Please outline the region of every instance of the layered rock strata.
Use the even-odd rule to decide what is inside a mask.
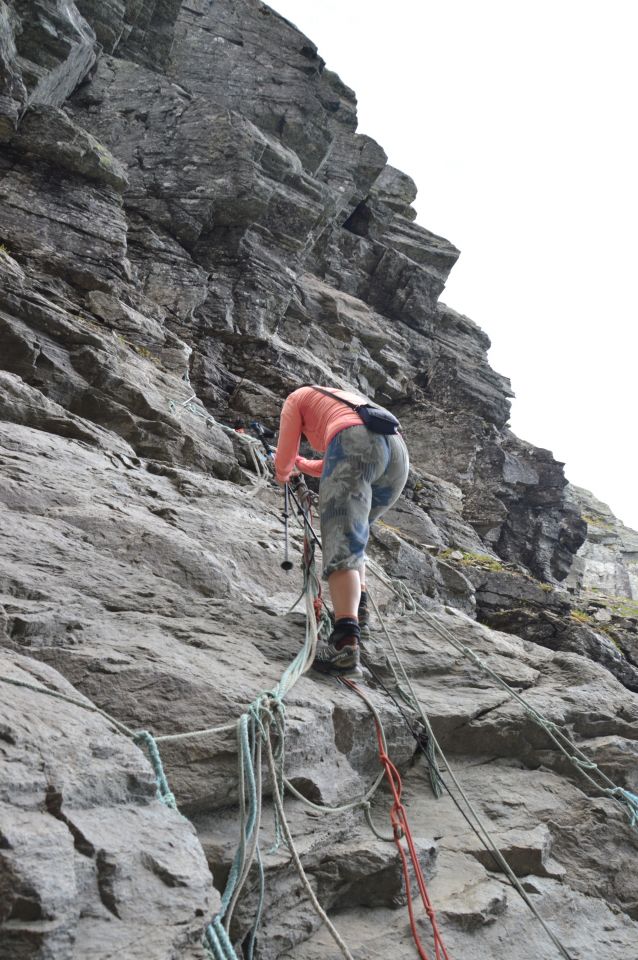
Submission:
[[[388,573],[407,582],[424,605],[551,720],[562,725],[621,788],[638,791],[638,662],[628,642],[615,640],[582,606],[581,580],[570,594],[561,587],[588,529],[581,504],[566,496],[562,465],[508,430],[510,383],[488,366],[486,334],[439,299],[459,251],[415,222],[412,179],[389,166],[380,145],[356,132],[355,95],[324,64],[311,41],[257,0],[17,2],[0,2],[0,500],[3,516],[0,586],[1,678],[0,714],[0,958],[203,958],[202,929],[217,908],[237,842],[237,779],[234,737],[186,740],[161,747],[182,816],[158,802],[147,755],[105,717],[43,690],[100,708],[132,729],[166,734],[226,723],[275,682],[300,647],[304,620],[290,609],[301,583],[280,571],[281,503],[275,487],[253,488],[250,459],[220,423],[256,419],[275,425],[284,394],[305,381],[355,386],[399,413],[409,440],[413,467],[402,501],[374,533],[370,551]],[[638,890],[632,865],[637,840],[618,801],[593,788],[514,701],[426,624],[416,630],[382,587],[374,592],[450,761],[533,900],[574,956],[630,957],[638,940]],[[392,701],[370,683],[394,759],[405,774],[407,804],[446,940],[457,957],[555,957],[556,951],[448,799],[434,800],[412,739]],[[291,826],[312,885],[358,957],[412,957],[398,854],[393,845],[374,838],[359,814],[321,815],[287,798]],[[374,731],[364,706],[338,684],[304,677],[287,698],[286,772],[306,797],[334,806],[363,793],[377,773]],[[316,959],[335,955],[283,849],[265,856],[266,899],[256,956]],[[229,932],[240,956],[257,905],[257,876],[252,873]],[[368,654],[386,682],[383,636],[376,621]],[[271,785],[265,780],[264,851],[272,840]],[[380,827],[387,818],[388,796],[379,792],[371,814]]]

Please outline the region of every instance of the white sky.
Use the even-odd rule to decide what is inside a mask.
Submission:
[[[637,36],[638,5],[632,0],[350,0],[272,0],[269,5],[293,22],[317,44],[321,56],[358,95],[359,132],[373,136],[384,148],[391,163],[411,175],[418,185],[418,222],[452,241],[463,252],[440,299],[477,322],[491,337],[490,365],[510,378],[515,392],[510,426],[521,438],[551,450],[565,464],[567,478],[605,500],[624,523],[638,529],[636,407],[638,360],[636,265],[638,258],[638,150],[636,144]]]

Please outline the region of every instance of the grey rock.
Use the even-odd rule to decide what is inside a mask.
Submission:
[[[404,496],[371,535],[370,554],[387,572],[410,586],[434,619],[414,619],[384,585],[369,584],[447,758],[443,776],[456,773],[522,882],[574,956],[633,956],[636,933],[635,839],[622,802],[592,785],[512,697],[447,640],[450,631],[550,720],[563,728],[622,789],[638,791],[635,622],[627,612],[565,577],[587,528],[552,454],[516,438],[508,428],[510,383],[487,364],[488,338],[474,323],[438,300],[459,250],[415,222],[413,180],[387,164],[382,147],[356,132],[356,96],[324,65],[313,43],[257,0],[31,3],[0,4],[1,99],[0,358],[0,645],[6,666],[94,704],[136,731],[145,727],[159,737],[229,723],[278,679],[299,650],[305,631],[298,601],[301,531],[293,517],[290,542],[294,573],[281,571],[281,498],[274,485],[251,486],[254,470],[232,422],[257,418],[275,427],[284,394],[299,384],[320,381],[361,390],[399,414],[413,460]],[[235,732],[159,742],[164,769],[185,819],[158,804],[145,754],[99,715],[13,687],[1,706],[0,756],[12,773],[2,781],[4,923],[11,958],[93,956],[202,957],[202,932],[216,909],[236,850],[239,796]],[[384,726],[390,755],[398,768],[419,857],[452,954],[476,960],[502,955],[554,958],[554,948],[447,795],[434,800],[425,763],[395,704],[371,677],[366,688]],[[400,860],[394,844],[373,838],[360,810],[321,813],[286,795],[286,811],[310,882],[357,957],[412,957]],[[285,773],[314,804],[340,805],[364,795],[380,770],[373,719],[351,690],[309,674],[286,697]],[[275,834],[271,784],[264,768],[261,843],[267,886],[255,958],[329,958],[336,954],[283,847],[270,853]],[[253,865],[229,930],[239,955],[254,921],[260,882]],[[384,632],[375,612],[365,658],[397,699]],[[369,811],[378,829],[390,833],[389,793],[381,788]],[[57,859],[59,883],[51,883],[50,856]]]
[[[567,582],[568,587],[600,592],[613,597],[624,597],[636,600],[638,596],[638,533],[628,528],[615,517],[609,507],[588,491],[570,484],[567,490],[567,494],[576,507],[581,511],[587,524],[587,539],[579,551]]]
[[[97,51],[94,32],[89,24],[81,15],[74,1],[45,0],[34,5],[27,0],[14,0],[10,14],[5,20],[13,29],[13,41],[9,40],[9,45],[14,44],[18,55],[16,59],[20,66],[19,75],[9,79],[10,89],[23,84],[27,92],[27,104],[45,104],[55,107],[61,106],[94,65]]]
[[[255,0],[237,5],[229,0],[223,0],[213,6],[203,2],[181,7],[167,71],[170,78],[219,107],[243,114],[265,132],[278,138],[299,157],[305,169],[313,174],[330,153],[335,129],[343,128],[353,133],[356,125],[355,96],[334,73],[326,70],[314,44],[276,13]],[[245,96],[246,86],[253,86],[254,94],[248,101]],[[232,74],[233,83],[226,81]]]
[[[15,148],[61,169],[79,173],[91,179],[112,186],[121,193],[128,183],[123,166],[92,136],[72,122],[62,110],[43,104],[34,104],[28,110],[11,142]]]
[[[60,276],[70,283],[84,289],[94,289],[98,283],[125,282],[130,279],[130,265],[126,255],[126,223],[118,196],[112,187],[105,186],[88,192],[82,179],[61,176],[53,180],[37,161],[18,165],[5,154],[0,162],[3,173],[0,189],[1,236],[10,253],[22,262],[32,262],[35,268]]]
[[[27,99],[27,91],[23,81],[18,61],[14,32],[19,20],[14,9],[3,1],[0,5],[0,142],[5,142],[10,139],[16,129],[18,120],[25,106]]]
[[[76,5],[82,16],[90,22],[98,41],[106,53],[112,53],[118,43],[130,33],[132,26],[131,22],[127,22],[127,14],[130,13],[134,18],[136,10],[144,5],[139,2],[128,2],[128,0],[76,0]]]
[[[147,955],[201,957],[201,919],[218,903],[201,849],[191,823],[156,800],[153,769],[140,751],[98,715],[40,693],[3,684],[1,708],[3,782],[0,804],[1,889],[4,925],[0,954],[3,958],[43,955],[70,957],[90,943],[92,956],[105,957],[117,950],[132,958]],[[79,694],[50,667],[2,652],[2,675],[78,698]]]

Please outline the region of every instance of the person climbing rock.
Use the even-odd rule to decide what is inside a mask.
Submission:
[[[400,496],[408,476],[409,460],[407,448],[398,430],[398,421],[388,412],[355,393],[320,386],[303,386],[288,395],[281,412],[279,439],[274,462],[276,479],[282,483],[287,482],[295,471],[320,478],[319,505],[324,577],[328,582],[335,620],[334,628],[327,642],[319,644],[313,667],[320,672],[343,676],[361,675],[359,643],[368,626],[367,594],[365,580],[365,549],[368,541],[370,524],[390,508]],[[299,456],[299,445],[303,434],[315,450],[326,454],[322,459],[312,460]]]

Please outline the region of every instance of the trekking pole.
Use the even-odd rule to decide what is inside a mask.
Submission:
[[[289,557],[289,484],[285,482],[284,489],[284,559],[281,564],[281,568],[287,572],[288,572],[293,568],[293,564]]]
[[[281,563],[281,568],[287,572],[293,568],[294,564],[289,558],[289,528],[290,506],[290,488],[288,483],[285,483],[284,488],[284,559]],[[272,458],[273,452],[267,438],[273,436],[273,432],[266,428],[258,421],[252,421],[250,426],[255,435],[259,437],[269,457]]]
[[[294,490],[290,490],[290,495],[298,509],[300,515],[304,521],[306,530],[319,548],[321,549],[321,542],[313,528],[307,513],[302,504],[295,494]]]

